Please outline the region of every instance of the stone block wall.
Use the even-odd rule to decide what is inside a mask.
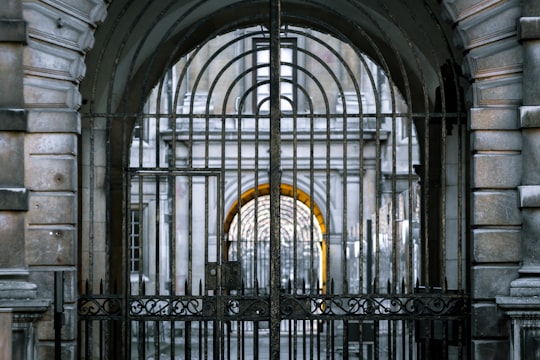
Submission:
[[[85,75],[84,54],[93,45],[93,32],[97,23],[104,19],[106,6],[102,1],[33,1],[5,0],[0,10],[0,150],[0,241],[2,249],[10,249],[0,253],[0,308],[3,318],[12,317],[13,328],[22,331],[22,338],[39,338],[40,358],[54,358],[53,308],[50,304],[53,297],[54,272],[64,271],[65,283],[65,312],[66,320],[62,333],[64,359],[75,358],[77,288],[76,290],[78,187],[78,138],[80,131],[78,83]],[[13,355],[32,352],[14,348]],[[18,332],[14,332],[13,343],[17,344]],[[35,316],[23,315],[31,309]],[[3,354],[2,359],[9,359],[11,355]],[[9,353],[7,346],[1,346],[3,351]]]

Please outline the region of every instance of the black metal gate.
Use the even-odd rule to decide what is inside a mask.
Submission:
[[[115,131],[131,143],[122,157],[121,176],[109,166],[107,206],[120,211],[109,210],[109,238],[99,253],[96,234],[89,232],[88,261],[80,270],[84,285],[79,300],[79,358],[172,359],[312,359],[359,358],[366,359],[467,358],[467,323],[469,306],[465,280],[464,169],[462,158],[465,127],[456,70],[451,64],[437,71],[442,84],[432,95],[424,85],[424,97],[413,101],[404,67],[387,65],[400,59],[370,58],[340,34],[329,35],[289,23],[282,24],[280,1],[270,1],[270,22],[219,34],[164,71],[156,88],[145,90],[137,111],[92,112],[83,116],[84,122],[107,124],[110,151],[114,153]],[[99,254],[103,254],[106,271],[99,273]],[[90,132],[90,152],[99,134]],[[90,223],[98,222],[99,214],[90,211]],[[90,187],[95,190],[95,170],[91,170]],[[119,183],[120,195],[113,195],[115,181]],[[90,160],[90,170],[99,167]]]

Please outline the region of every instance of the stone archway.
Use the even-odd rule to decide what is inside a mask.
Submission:
[[[1,115],[3,119],[1,137],[6,147],[1,156],[2,164],[15,169],[4,174],[0,179],[2,228],[0,239],[14,250],[2,259],[2,282],[7,285],[0,295],[4,300],[12,297],[50,299],[53,271],[65,271],[66,284],[67,333],[63,336],[66,358],[73,356],[75,325],[76,266],[87,260],[76,257],[77,233],[87,233],[87,220],[77,204],[88,187],[86,175],[77,182],[77,171],[91,165],[99,175],[105,163],[85,163],[84,154],[89,147],[101,148],[100,138],[82,137],[82,144],[77,144],[80,129],[79,108],[82,101],[78,87],[87,66],[93,76],[95,66],[109,66],[107,57],[94,56],[126,45],[120,36],[112,49],[102,46],[112,35],[107,28],[122,33],[131,30],[123,27],[122,14],[140,13],[126,2],[115,1],[109,8],[109,22],[99,29],[104,35],[85,61],[86,52],[94,46],[93,31],[105,18],[107,5],[100,0],[68,1],[14,1],[3,10],[5,20],[0,21],[2,54],[1,66],[9,70],[2,72]],[[522,19],[521,33],[515,31],[519,16],[539,16],[538,6],[529,0],[522,9],[519,1],[444,1],[441,6],[455,29],[455,39],[466,54],[462,65],[472,84],[470,117],[473,143],[470,151],[477,155],[470,160],[473,164],[470,222],[474,229],[472,233],[474,266],[470,270],[473,281],[472,296],[479,299],[472,312],[480,320],[472,329],[473,339],[477,339],[477,356],[482,357],[484,348],[507,347],[508,341],[482,340],[502,335],[486,321],[498,312],[492,301],[496,295],[507,292],[511,281],[517,277],[521,253],[521,213],[516,204],[526,207],[523,239],[534,237],[534,214],[538,204],[529,201],[538,179],[533,168],[537,154],[534,145],[536,123],[533,115],[539,100],[528,81],[535,81],[533,74],[536,66],[528,40],[539,37],[528,25],[534,20]],[[51,320],[44,320],[38,324],[41,340],[51,340]],[[100,80],[86,77],[83,93],[101,91]],[[431,22],[439,16],[435,5],[420,18]],[[526,259],[527,273],[535,274],[533,257]],[[41,354],[51,354],[50,342],[42,342]],[[523,39],[527,51],[523,53],[517,38]],[[523,102],[526,106],[521,117],[517,109]],[[95,222],[106,221],[96,212]],[[522,88],[522,71],[528,72]],[[520,127],[525,128],[522,147]],[[491,283],[491,277],[497,277],[501,282]],[[527,57],[527,67],[523,68],[523,56]],[[519,194],[518,185],[526,185]],[[521,178],[522,162],[525,179]]]

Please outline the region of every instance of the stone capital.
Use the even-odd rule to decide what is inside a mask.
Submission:
[[[25,188],[8,188],[0,187],[0,210],[23,211],[28,210],[28,190]]]
[[[521,40],[536,40],[540,39],[540,17],[523,17],[519,19],[519,26],[518,33]]]
[[[540,128],[540,106],[520,106],[520,122],[521,128]]]
[[[519,208],[540,208],[540,185],[524,185],[518,187],[519,195]]]
[[[27,29],[27,25],[25,21],[18,19],[0,19],[0,42],[27,43],[28,35]]]

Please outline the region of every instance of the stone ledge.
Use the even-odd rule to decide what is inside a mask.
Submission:
[[[4,210],[21,211],[27,211],[28,209],[29,199],[28,192],[26,188],[0,188],[0,211]]]
[[[519,197],[519,206],[522,208],[536,208],[540,207],[540,185],[524,185],[518,187]]]
[[[497,296],[496,301],[497,305],[503,309],[508,310],[514,310],[513,315],[518,315],[522,314],[531,316],[528,312],[526,313],[521,312],[525,310],[532,311],[536,310],[536,311],[540,310],[540,297],[516,296]]]
[[[14,131],[25,132],[27,129],[27,113],[25,110],[13,109],[0,109],[0,131]]]
[[[512,281],[510,291],[510,295],[514,297],[525,297],[529,299],[532,299],[540,303],[540,278],[533,278],[523,277]]]
[[[0,283],[0,302],[6,299],[32,299],[36,298],[37,290],[37,285],[26,281],[14,280],[2,280]],[[14,307],[12,306],[3,306],[6,307]]]
[[[4,308],[9,309],[15,314],[19,312],[30,313],[39,312],[45,312],[50,305],[51,301],[47,299],[0,299],[0,309]]]
[[[26,44],[28,38],[27,25],[25,21],[17,19],[0,19],[0,42],[11,42],[22,43]]]
[[[519,36],[521,40],[536,40],[540,39],[540,17],[523,17],[519,19]]]

